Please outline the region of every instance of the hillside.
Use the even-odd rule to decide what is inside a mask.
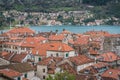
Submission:
[[[67,23],[78,24],[82,24],[79,17],[81,16],[84,17],[85,19],[84,18],[83,22],[87,23],[91,21],[99,20],[103,20],[104,23],[104,24],[111,25],[115,24],[120,24],[120,0],[0,0],[0,27],[7,26],[9,26],[10,22],[10,20],[13,24],[17,24],[16,17],[13,13],[10,13],[11,17],[3,15],[4,11],[6,11],[10,12],[11,10],[15,10],[19,12],[20,11],[29,13],[30,12],[38,12],[47,13],[45,14],[52,12],[58,13],[58,11],[64,11],[64,15],[67,14],[69,18],[67,19],[63,19],[63,16],[56,16],[56,20],[61,21],[61,22],[66,24],[67,21]],[[91,12],[89,13],[95,16],[89,18],[85,18],[87,16],[78,15],[76,19],[75,16],[68,15],[69,10],[70,11],[86,11]],[[28,15],[25,19],[27,22],[28,20],[30,24],[36,21],[32,21],[31,20],[36,20],[36,17],[32,16],[28,14]],[[49,14],[47,17],[49,21],[50,17]],[[105,19],[109,19],[108,20],[107,22],[104,22]],[[37,20],[39,23],[39,19],[38,16],[36,22]],[[43,14],[44,18],[45,17],[47,16]],[[74,20],[77,20],[77,22],[74,22]],[[116,20],[113,20],[117,18],[117,22]],[[22,23],[26,21],[21,21]],[[53,18],[51,15],[51,19]],[[87,17],[89,15],[88,13]],[[19,19],[18,17],[17,19]],[[19,15],[20,17],[20,14]]]
[[[86,6],[84,6],[81,8],[82,5],[91,5],[95,6],[98,5],[96,6],[101,5],[99,6],[103,5],[107,5],[105,4],[109,2],[113,0],[0,0],[0,10],[9,10],[13,9],[23,11],[41,11],[48,12],[52,11],[65,10],[79,10]]]

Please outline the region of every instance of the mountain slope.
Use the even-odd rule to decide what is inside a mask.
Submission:
[[[69,7],[71,8],[75,7],[79,8],[81,6],[81,2],[82,4],[93,5],[106,5],[106,3],[111,1],[113,0],[0,0],[0,9],[3,10],[7,10],[14,9],[24,11],[50,11],[51,9],[53,10],[57,8]]]

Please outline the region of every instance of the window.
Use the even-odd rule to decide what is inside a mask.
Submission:
[[[16,47],[15,45],[15,49],[19,49]]]
[[[2,45],[0,45],[0,48],[2,48]]]
[[[41,61],[41,58],[39,56],[39,61]]]
[[[24,77],[27,78],[27,74],[25,74]]]
[[[45,76],[43,76],[43,79],[45,79]]]
[[[21,80],[21,77],[18,77],[17,80]]]
[[[34,62],[31,64],[34,65]]]
[[[24,50],[23,46],[22,48],[21,46],[21,50]]]
[[[67,53],[66,56],[67,57],[70,55]]]
[[[43,69],[44,74],[45,73],[45,69]]]
[[[57,53],[56,56],[57,57],[60,55]]]
[[[51,57],[53,57],[53,54],[51,54]]]

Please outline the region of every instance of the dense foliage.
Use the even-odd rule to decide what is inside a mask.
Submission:
[[[94,15],[94,18],[92,19],[87,19],[83,21],[86,23],[90,21],[94,21],[96,19],[104,19],[106,18],[116,16],[114,17],[120,18],[120,0],[0,0],[0,11],[5,11],[14,10],[29,12],[51,12],[64,11],[68,12],[66,11],[82,10],[87,10],[91,11]],[[11,17],[7,17],[7,18],[1,13],[3,12],[0,12],[0,27],[5,26],[9,26],[11,22],[14,22],[14,18],[13,20],[12,15]],[[67,19],[63,19],[63,17],[62,16],[58,16],[58,20],[62,22],[66,22],[65,24],[71,23],[72,24],[76,24],[74,23],[73,22],[74,18],[72,17]],[[106,23],[109,24],[111,24],[111,22],[116,22],[113,20],[110,21]],[[88,5],[93,6],[92,8],[88,7],[90,6]],[[32,25],[32,22],[31,23]]]
[[[0,10],[7,10],[14,9],[24,11],[43,11],[47,12],[51,11],[64,10],[73,10],[80,9],[81,4],[96,5],[94,6],[98,5],[96,6],[101,5],[105,5],[109,2],[114,1],[112,2],[117,2],[117,1],[119,2],[120,0],[0,0]]]
[[[75,80],[75,76],[73,74],[66,72],[62,73],[59,73],[55,74],[54,79],[53,77],[49,75],[49,77],[45,80]]]

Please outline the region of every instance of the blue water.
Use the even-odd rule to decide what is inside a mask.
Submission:
[[[49,26],[44,25],[40,26],[30,26],[30,28],[38,32],[38,31],[41,32],[46,32],[58,30],[58,32],[60,32],[64,29],[68,30],[74,33],[83,33],[87,31],[93,30],[98,31],[102,30],[103,31],[107,31],[114,34],[120,34],[120,26],[110,26],[106,25],[98,26],[71,26],[67,25],[69,26],[64,25],[60,26]]]

